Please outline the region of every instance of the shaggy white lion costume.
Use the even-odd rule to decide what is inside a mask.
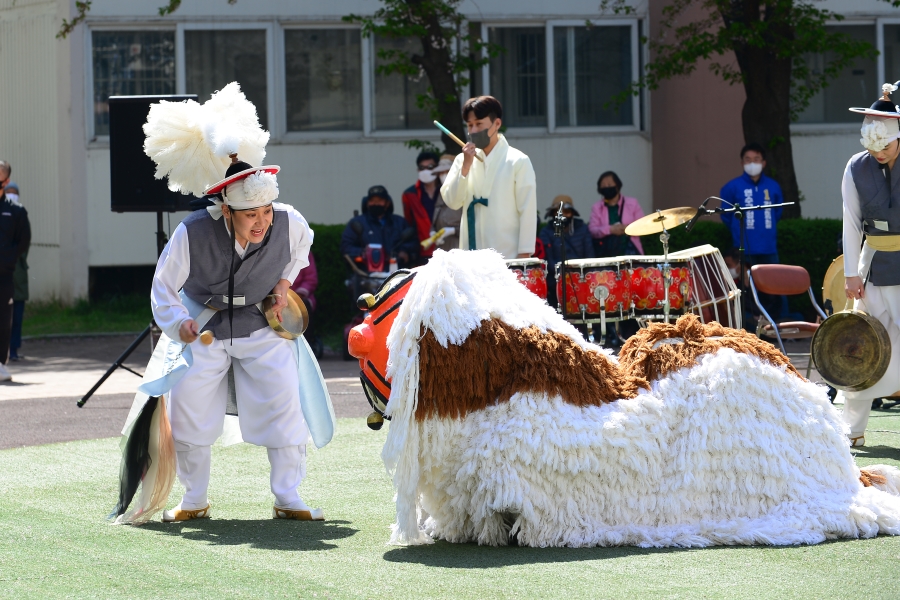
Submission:
[[[795,544],[900,533],[900,470],[887,465],[860,471],[851,455],[843,422],[821,388],[801,378],[781,354],[749,335],[715,325],[709,331],[687,316],[675,326],[653,326],[649,335],[622,350],[623,364],[588,343],[552,309],[522,286],[494,251],[453,252],[437,251],[428,265],[417,270],[388,337],[391,426],[382,456],[397,489],[393,544],[422,544],[437,539],[495,545],[562,546],[632,545],[698,547],[721,544]]]

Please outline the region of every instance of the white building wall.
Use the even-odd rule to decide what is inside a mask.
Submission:
[[[270,146],[266,163],[280,165],[283,169],[278,176],[281,201],[292,204],[312,223],[335,224],[348,222],[369,187],[376,184],[384,185],[394,198],[397,213],[402,214],[401,193],[416,180],[415,158],[418,152],[405,148],[400,140],[326,144],[285,144]],[[557,194],[570,195],[584,218],[588,218],[591,206],[597,200],[596,181],[601,171],[615,169],[625,183],[625,194],[637,197],[646,211],[651,208],[651,146],[646,136],[639,134],[623,135],[510,138],[510,143],[530,155],[535,168],[538,190],[538,207],[541,214]],[[155,263],[155,215],[134,213],[119,214],[110,212],[109,189],[109,150],[93,148],[87,155],[90,266],[137,265]],[[165,224],[173,229],[186,213],[174,213],[164,217]]]
[[[842,209],[841,182],[844,170],[850,157],[864,149],[860,143],[859,127],[852,125],[842,125],[829,128],[823,127],[792,132],[792,141],[795,167],[799,187],[804,199],[801,205],[802,213],[805,218],[842,218]]]

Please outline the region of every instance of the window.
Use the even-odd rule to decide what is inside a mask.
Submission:
[[[555,110],[557,126],[583,126],[630,125],[634,123],[632,103],[629,98],[619,106],[612,102],[614,97],[625,90],[632,82],[632,26],[584,26],[578,27],[554,27]]]
[[[359,29],[322,29],[300,30],[285,30],[286,124],[289,131],[362,130],[362,84],[360,34]]]
[[[92,31],[93,96],[94,136],[109,135],[109,118],[108,97],[120,95],[158,95],[175,93],[175,33],[171,31]]]
[[[857,115],[846,110],[850,107],[868,107],[880,96],[880,84],[877,80],[877,61],[873,58],[857,58],[855,63],[829,82],[828,86],[815,95],[808,106],[798,117],[797,123],[855,123],[859,120]],[[856,40],[866,41],[875,47],[875,27],[871,25],[851,25],[849,26],[828,26],[827,30],[843,32]],[[823,72],[826,61],[831,58],[827,53],[811,55],[806,60],[812,71],[817,74]]]
[[[886,81],[894,82],[900,79],[900,24],[884,25],[883,37],[884,43],[883,53],[884,59],[884,71],[886,74]],[[900,104],[896,99],[894,102]],[[895,98],[900,98],[900,96],[895,96]]]
[[[419,108],[417,102],[417,96],[428,93],[428,80],[423,71],[419,76],[412,77],[395,73],[388,75],[378,74],[376,70],[374,81],[375,92],[374,105],[374,129],[380,130],[433,129],[432,120],[428,112]],[[421,53],[421,43],[418,38],[395,39],[376,36],[374,40],[376,67],[391,61],[378,57],[380,52],[386,50],[398,50]]]
[[[503,108],[503,124],[513,127],[538,127],[547,125],[545,27],[526,27],[510,28],[490,27],[489,32],[489,41],[505,48],[505,52],[491,59],[489,67],[490,71],[490,93],[501,101]]]
[[[200,104],[209,99],[213,93],[233,81],[238,81],[245,95],[256,107],[260,122],[264,129],[268,127],[266,31],[262,30],[188,30],[184,32],[186,93],[197,95]]]

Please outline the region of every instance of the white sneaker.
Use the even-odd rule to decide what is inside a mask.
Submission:
[[[4,365],[0,362],[0,381],[12,381],[12,377],[11,375]]]

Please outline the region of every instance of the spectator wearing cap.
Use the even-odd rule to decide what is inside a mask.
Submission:
[[[589,229],[594,239],[594,251],[596,257],[608,257],[643,254],[643,249],[639,238],[635,236],[630,237],[625,235],[625,228],[645,215],[636,198],[621,195],[623,184],[616,172],[608,171],[600,175],[596,185],[601,198],[592,208],[589,224]]]
[[[396,257],[400,268],[412,266],[419,245],[414,230],[410,236],[406,231],[409,226],[405,218],[394,214],[393,200],[384,186],[377,185],[370,188],[363,202],[363,212],[349,221],[342,235],[340,251],[365,268],[365,258],[367,249],[372,245],[380,245],[387,257]]]
[[[572,259],[593,258],[592,240],[587,224],[581,219],[578,211],[574,208],[572,198],[566,195],[557,195],[544,215],[549,222],[540,232],[540,239],[544,246],[546,258],[549,264],[554,265],[563,260],[562,246],[565,242],[565,259]],[[559,211],[560,205],[565,220],[562,237],[555,237],[555,230],[552,220]]]
[[[432,234],[443,229],[445,234],[435,241],[435,245],[447,250],[459,247],[459,235],[462,216],[462,209],[451,209],[444,201],[438,189],[438,195],[435,205],[432,221]],[[452,155],[446,154],[441,156],[439,163],[433,171],[438,177],[439,185],[441,185],[452,165],[455,157]]]
[[[20,358],[18,351],[21,346],[21,337],[25,303],[29,296],[27,255],[28,250],[24,251],[17,262],[14,274],[13,311],[9,357],[11,361],[16,361]],[[4,190],[7,200],[17,205],[21,206],[19,186],[11,180]]]
[[[27,212],[21,205],[7,197],[6,190],[10,183],[11,167],[8,162],[0,160],[0,381],[10,381],[11,376],[5,366],[8,360],[12,328],[14,285],[14,273],[21,256],[28,250],[31,239],[31,232]]]

